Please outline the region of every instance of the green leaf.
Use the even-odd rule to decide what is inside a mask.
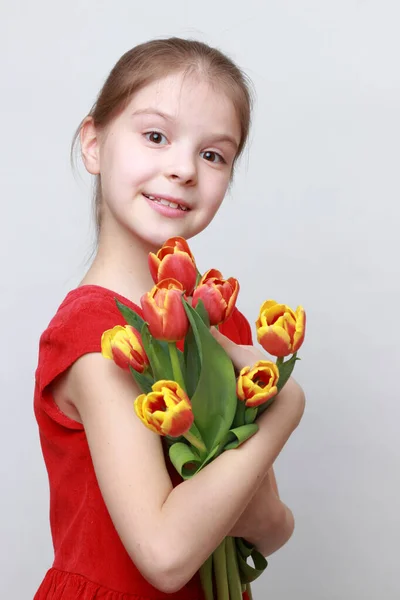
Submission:
[[[183,299],[184,306],[191,324],[200,361],[200,372],[196,389],[191,397],[191,401],[197,427],[206,446],[209,451],[216,447],[230,429],[235,414],[237,402],[236,391],[236,379],[233,365],[229,356],[212,335],[209,330],[195,310]],[[189,349],[194,352],[194,348]]]
[[[144,322],[141,330],[141,334],[143,345],[151,366],[155,381],[162,380],[173,380],[173,373],[167,345],[163,342],[161,342],[152,336],[149,331],[148,324]]]
[[[205,325],[209,328],[210,326],[209,314],[205,307],[204,303],[201,299],[197,302],[195,310],[194,309],[201,318]]]
[[[245,424],[245,413],[246,409],[245,402],[238,400],[237,399],[237,403],[235,415],[232,425],[233,427],[237,427],[241,426]]]
[[[193,396],[198,384],[201,368],[201,363],[194,333],[192,328],[190,328],[185,338],[184,351],[184,359],[185,365],[181,372],[183,372],[187,391],[189,397]]]
[[[196,282],[195,286],[197,287],[202,277],[202,275],[198,269],[197,268]]]
[[[183,479],[190,479],[202,464],[202,460],[195,450],[186,444],[178,441],[169,448],[169,458],[176,469]]]
[[[137,313],[125,305],[115,298],[116,305],[119,310],[127,323],[133,327],[140,332],[142,328],[144,321]]]
[[[150,377],[141,373],[136,372],[132,367],[129,367],[132,375],[138,384],[142,392],[146,394],[152,391],[152,385],[155,381]]]
[[[268,561],[263,557],[261,553],[256,550],[255,547],[249,544],[242,538],[235,538],[239,570],[242,583],[250,583],[257,579],[264,572],[268,565]],[[250,556],[253,561],[254,567],[248,564],[247,560]]]
[[[258,430],[258,425],[255,423],[251,423],[253,424],[244,425],[229,431],[229,435],[224,446],[224,451],[226,450],[235,449],[255,434]]]
[[[278,393],[282,389],[287,382],[290,377],[295,365],[296,361],[301,360],[297,357],[297,353],[294,353],[290,359],[284,362],[277,361],[277,365],[279,370],[279,378],[277,386],[278,388]]]

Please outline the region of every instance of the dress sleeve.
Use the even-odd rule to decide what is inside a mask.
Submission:
[[[41,409],[53,420],[66,427],[80,430],[82,426],[62,413],[56,404],[51,393],[50,385],[82,356],[86,354],[101,351],[101,336],[104,331],[118,325],[126,324],[116,305],[113,295],[104,295],[100,293],[93,292],[85,295],[78,295],[64,301],[40,339],[39,348],[39,359],[36,374],[36,388],[35,393]]]
[[[230,338],[234,342],[238,344],[249,345],[253,344],[251,328],[249,323],[245,316],[236,308],[235,308],[230,318],[219,327],[221,333]]]

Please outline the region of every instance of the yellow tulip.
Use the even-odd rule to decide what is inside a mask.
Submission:
[[[277,357],[284,357],[298,351],[304,341],[306,324],[306,317],[304,309],[300,305],[294,312],[288,305],[280,304],[272,300],[268,300],[261,306],[259,316],[256,322],[257,334],[257,338],[259,342],[268,353]]]
[[[185,434],[192,426],[194,418],[190,401],[187,395],[175,381],[161,380],[153,384],[151,393],[146,394],[142,394],[136,398],[134,405],[135,411],[140,420],[151,430],[163,436],[168,435],[172,437],[178,437]]]
[[[276,395],[278,391],[277,384],[279,377],[279,371],[277,365],[270,361],[262,360],[255,363],[254,367],[245,367],[240,371],[237,383],[237,395],[240,400],[244,401],[247,407],[257,407],[263,404]]]
[[[129,325],[123,326],[118,325],[104,332],[101,339],[101,352],[104,357],[113,360],[120,367],[128,371],[130,366],[136,371],[141,373],[147,368],[149,361],[144,349],[140,333],[136,329]]]

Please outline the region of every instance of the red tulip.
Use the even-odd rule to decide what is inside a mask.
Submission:
[[[195,308],[199,300],[202,300],[208,313],[211,325],[217,325],[227,320],[231,315],[234,309],[239,290],[239,283],[235,278],[223,279],[222,274],[217,269],[211,269],[204,274],[193,294],[192,306]]]
[[[148,262],[151,275],[156,284],[165,279],[174,279],[178,281],[182,284],[184,290],[189,297],[192,293],[196,282],[197,270],[195,260],[185,239],[180,237],[173,237],[166,241],[161,248],[156,254],[152,253],[149,254]]]
[[[151,335],[159,340],[172,342],[184,338],[188,330],[189,322],[183,305],[182,298],[184,291],[182,284],[176,280],[172,279],[164,279],[154,286],[152,290],[142,296],[141,303],[144,319],[148,324]]]

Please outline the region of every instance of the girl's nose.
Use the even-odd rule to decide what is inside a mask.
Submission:
[[[197,181],[197,169],[195,157],[191,156],[187,152],[187,154],[176,155],[172,161],[167,165],[165,173],[166,177],[172,181],[178,182],[185,185],[194,185]]]

